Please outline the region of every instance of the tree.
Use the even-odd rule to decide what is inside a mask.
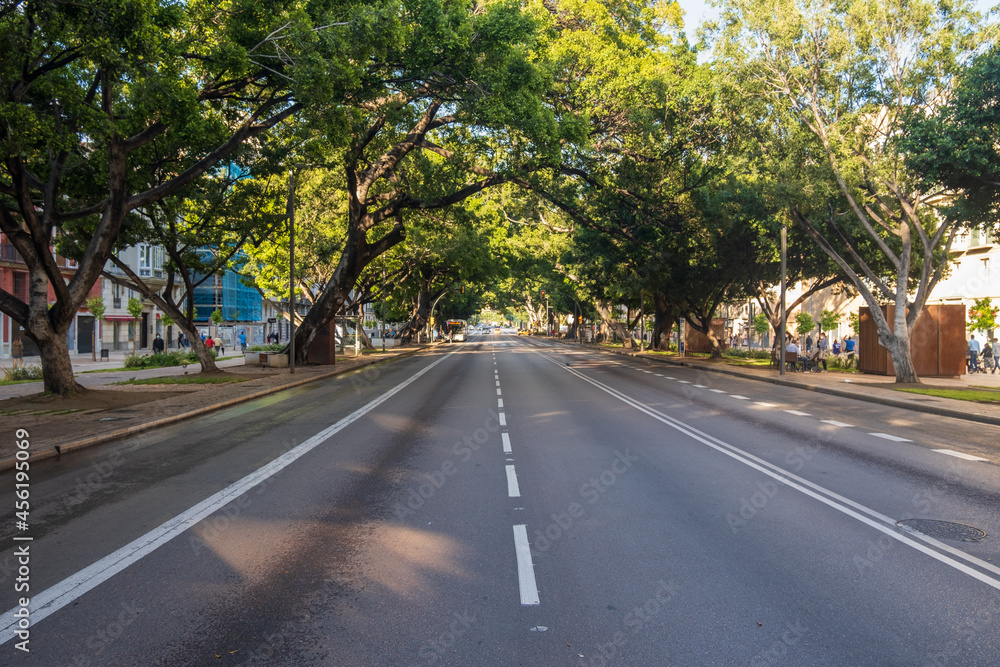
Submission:
[[[979,55],[961,74],[946,102],[930,114],[917,112],[908,116],[908,124],[900,139],[907,166],[927,180],[926,190],[941,185],[958,194],[948,212],[950,217],[977,225],[990,224],[1000,233],[1000,46],[994,45],[988,52]]]
[[[140,275],[114,254],[110,259],[119,272],[103,271],[104,278],[138,292],[157,306],[184,332],[201,364],[201,372],[218,372],[214,356],[203,343],[195,325],[194,290],[227,269],[241,270],[243,263],[243,248],[259,248],[275,235],[275,228],[286,228],[273,178],[241,178],[250,172],[250,165],[231,162],[225,170],[202,178],[178,195],[167,197],[135,214],[135,221],[122,243],[143,241],[163,248],[167,259],[165,265],[166,287]]]
[[[823,310],[821,314],[819,325],[820,331],[825,332],[830,331],[834,329],[840,324],[841,316],[835,312],[827,310]]]
[[[66,395],[84,390],[73,378],[66,333],[112,253],[129,213],[154,204],[212,169],[243,143],[270,130],[302,109],[298,96],[329,103],[334,90],[348,88],[342,78],[316,75],[331,60],[343,67],[360,59],[373,40],[354,40],[345,27],[328,27],[336,3],[314,3],[309,10],[270,0],[235,0],[229,3],[120,0],[94,0],[82,3],[43,0],[6,4],[0,18],[5,53],[0,65],[4,101],[0,108],[0,229],[28,265],[29,296],[26,302],[0,289],[0,309],[20,325],[40,349],[45,391]],[[83,249],[72,272],[58,259],[64,239]],[[145,176],[151,169],[163,169],[170,177],[151,186]],[[55,302],[50,310],[47,292],[55,292]]]
[[[805,312],[801,312],[796,315],[795,319],[797,324],[796,329],[796,333],[800,336],[807,335],[816,327],[816,323],[810,314]]]
[[[719,47],[738,80],[765,86],[788,121],[775,130],[798,141],[801,161],[794,171],[781,171],[791,216],[837,264],[870,306],[881,344],[892,356],[897,382],[919,382],[911,358],[910,337],[917,318],[942,275],[957,224],[938,214],[945,202],[942,191],[928,191],[904,166],[905,155],[898,140],[914,110],[928,112],[944,100],[939,97],[977,46],[974,29],[977,18],[966,1],[913,4],[902,0],[865,0],[843,5],[782,2],[780,8],[762,0],[727,0]],[[890,323],[880,310],[883,302],[895,303],[894,321]],[[888,262],[890,271],[878,271],[877,262]],[[804,176],[822,181],[805,183]]]
[[[139,322],[143,312],[144,307],[142,301],[135,297],[130,297],[126,308],[128,313],[132,316],[133,322],[133,355],[137,354],[137,342],[140,337]]]
[[[94,322],[92,330],[92,361],[96,361],[96,333],[98,329],[100,320],[104,316],[106,309],[103,298],[98,296],[87,298],[86,305],[88,309],[94,317]]]
[[[968,309],[967,328],[970,331],[977,331],[986,332],[991,336],[993,329],[997,327],[997,316],[1000,308],[994,307],[989,297],[983,297],[975,301],[973,305]]]

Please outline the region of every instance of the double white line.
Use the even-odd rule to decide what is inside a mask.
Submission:
[[[611,387],[560,363],[547,355],[536,353],[555,365],[662,423],[713,449],[742,463],[864,524],[869,526],[902,543],[1000,591],[1000,568],[924,534],[912,530],[904,534],[893,519],[738,448],[650,407]],[[971,564],[986,572],[974,569],[965,563]]]

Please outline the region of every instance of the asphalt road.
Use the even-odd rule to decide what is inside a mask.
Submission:
[[[736,378],[582,352],[534,340],[489,336],[286,392],[120,443],[37,464],[29,472],[30,527],[18,531],[13,473],[1,478],[0,504],[11,518],[0,524],[0,598],[5,610],[1,665],[996,665],[1000,660],[1000,451],[1000,429]],[[31,595],[29,632],[16,637],[19,597]],[[896,524],[910,519],[944,522],[915,524],[924,534]]]

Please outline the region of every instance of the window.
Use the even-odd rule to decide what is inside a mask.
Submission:
[[[138,252],[138,273],[140,277],[152,277],[152,248],[147,244],[141,244],[137,246]]]
[[[163,278],[164,273],[163,270],[164,251],[162,247],[158,246],[153,248],[153,255],[152,264],[154,276],[158,278]]]

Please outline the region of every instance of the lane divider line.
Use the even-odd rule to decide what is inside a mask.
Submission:
[[[508,496],[512,498],[516,497],[520,497],[520,493],[514,465],[505,465],[508,490]]]
[[[527,534],[526,524],[513,525],[515,547],[518,569],[520,599],[522,606],[535,606],[540,604]]]
[[[896,442],[912,442],[912,440],[889,434],[885,433],[872,432],[874,433],[869,433],[869,435],[880,438]]]
[[[501,398],[499,399],[498,400],[498,408],[503,408],[504,406],[503,399]]]
[[[728,393],[724,390],[718,389],[710,389],[709,391],[714,393],[723,394]]]
[[[615,389],[591,378],[544,355],[540,355],[555,365],[600,389],[625,403],[701,443],[726,455],[863,523],[904,544],[1000,591],[1000,567],[972,555],[925,534],[914,531],[899,532],[894,519],[795,474],[706,433],[677,419],[645,405]],[[994,577],[972,568],[956,559],[963,560],[999,577]]]
[[[72,603],[86,593],[146,556],[285,468],[407,387],[456,352],[452,352],[438,359],[388,391],[270,462],[96,562],[32,597],[31,614],[32,626],[64,607]],[[4,613],[0,622],[0,645],[12,640],[19,620],[14,617],[16,607]]]
[[[777,407],[777,405],[772,403],[766,402],[754,402],[755,405],[757,405],[768,408]]]
[[[500,426],[506,426],[507,424],[505,414],[504,412],[498,412],[498,421]]]
[[[508,454],[512,453],[512,448],[510,438],[508,432],[502,432],[501,435],[503,448],[503,452]]]
[[[984,458],[953,450],[945,449],[934,449],[932,451],[944,454],[971,461],[989,461],[989,459]]]
[[[730,397],[739,400],[750,400],[749,397],[740,395],[730,395]]]
[[[804,412],[796,410],[784,410],[784,412],[794,415],[799,416],[811,416],[811,414],[809,413]]]
[[[834,420],[819,420],[823,423],[838,427],[845,428],[850,428],[854,425]]]

